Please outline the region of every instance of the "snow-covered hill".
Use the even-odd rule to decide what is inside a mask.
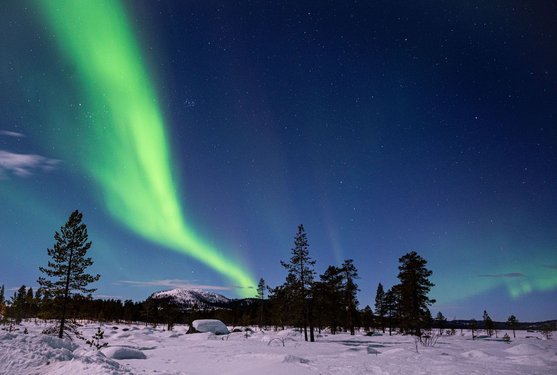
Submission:
[[[181,289],[179,288],[170,290],[153,293],[149,298],[154,299],[169,299],[180,306],[185,309],[206,309],[225,308],[229,306],[234,300],[228,298],[222,295],[198,289]]]

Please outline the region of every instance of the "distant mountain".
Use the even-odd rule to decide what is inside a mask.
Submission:
[[[149,298],[151,299],[162,300],[173,303],[179,306],[184,310],[193,310],[191,309],[204,310],[228,309],[251,304],[254,299],[230,299],[222,295],[198,289],[181,289],[180,288],[153,293]]]

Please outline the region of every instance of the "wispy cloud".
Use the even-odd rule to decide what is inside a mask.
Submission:
[[[4,130],[0,130],[0,135],[2,136],[6,136],[18,138],[22,138],[26,136],[22,133],[12,131]]]
[[[543,265],[543,267],[551,269],[557,270],[557,264],[545,264],[547,265]]]
[[[516,278],[525,277],[525,275],[521,273],[517,272],[511,272],[513,273],[497,274],[484,274],[478,275],[478,277],[491,278]]]
[[[10,172],[19,177],[24,177],[32,175],[35,170],[49,171],[55,169],[60,162],[59,160],[48,158],[40,155],[32,154],[25,154],[13,153],[8,151],[0,150],[0,179],[6,172]]]
[[[187,280],[175,279],[161,279],[159,280],[138,281],[134,280],[120,280],[119,283],[133,286],[138,287],[156,287],[173,288],[193,289],[216,290],[233,290],[239,288],[235,286],[209,285],[205,284],[200,284],[192,283]]]

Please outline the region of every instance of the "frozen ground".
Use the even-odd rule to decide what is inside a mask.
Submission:
[[[472,341],[470,333],[465,331],[464,335],[442,336],[434,347],[418,347],[417,354],[414,338],[409,336],[352,336],[344,334],[318,336],[316,343],[306,343],[298,333],[291,330],[258,332],[246,337],[245,333],[233,333],[227,336],[217,336],[207,333],[184,335],[188,327],[178,326],[171,332],[138,325],[104,325],[105,338],[101,341],[110,345],[98,351],[79,339],[72,343],[40,334],[44,326],[26,323],[14,332],[0,331],[0,374],[231,374],[289,374],[497,374],[557,374],[557,340],[542,340],[540,333],[517,332],[517,338],[508,343],[485,338]],[[91,339],[99,325],[88,325],[81,328],[85,337]],[[29,334],[22,333],[26,326]]]

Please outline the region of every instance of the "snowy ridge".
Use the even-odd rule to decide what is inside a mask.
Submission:
[[[233,300],[230,299],[222,295],[198,289],[184,289],[178,288],[170,290],[153,293],[149,298],[156,299],[170,299],[176,303],[187,309],[189,308],[208,309],[227,307]]]

